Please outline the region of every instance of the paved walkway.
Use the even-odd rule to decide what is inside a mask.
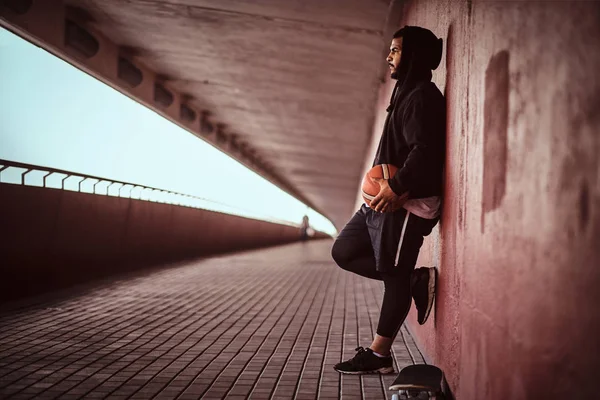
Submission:
[[[341,376],[331,368],[334,364],[353,355],[355,346],[369,344],[375,329],[382,293],[382,283],[361,278],[337,268],[330,257],[330,239],[306,244],[302,243],[173,265],[167,268],[123,276],[0,307],[0,398],[29,399],[124,398],[145,399],[244,399],[375,399],[392,398],[387,388],[396,375]],[[393,349],[397,369],[422,359],[404,327]]]

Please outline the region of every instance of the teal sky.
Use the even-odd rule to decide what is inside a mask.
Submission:
[[[217,149],[147,108],[58,58],[5,30],[0,28],[0,146],[0,158],[140,184],[210,199],[238,209],[247,210],[241,213],[254,218],[283,220],[299,225],[303,215],[308,214],[313,227],[329,233],[335,233],[335,228],[328,220]]]

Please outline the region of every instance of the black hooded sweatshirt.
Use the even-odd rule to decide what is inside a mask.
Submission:
[[[418,27],[406,26],[401,30],[403,38],[402,53],[397,75],[398,81],[393,92],[379,145],[376,154],[373,165],[384,164],[392,164],[400,168],[388,183],[397,196],[409,191],[409,198],[422,198],[442,195],[442,184],[445,155],[445,127],[446,123],[445,100],[441,92],[431,80],[431,70],[437,68],[441,59],[442,49],[442,40],[437,38],[431,31]]]

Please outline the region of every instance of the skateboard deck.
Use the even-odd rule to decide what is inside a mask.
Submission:
[[[443,372],[438,368],[431,365],[418,364],[405,367],[400,372],[395,380],[389,388],[390,390],[399,391],[401,398],[413,398],[440,399],[442,395],[442,390]]]

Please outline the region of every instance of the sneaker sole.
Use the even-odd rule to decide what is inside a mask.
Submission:
[[[376,370],[368,371],[344,371],[333,368],[338,372],[344,374],[352,375],[373,374],[387,374],[394,373],[394,371],[393,367],[384,367]]]
[[[435,267],[431,268],[434,272],[429,274],[428,291],[428,302],[426,311],[424,319],[421,325],[423,325],[427,320],[429,316],[434,303],[435,295],[436,283],[436,279],[437,271]]]

